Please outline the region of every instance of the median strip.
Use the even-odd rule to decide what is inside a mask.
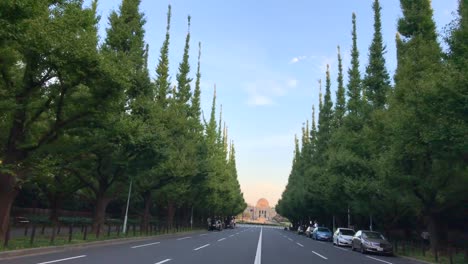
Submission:
[[[134,246],[130,247],[133,249],[143,247],[149,246],[153,245],[160,244],[160,242],[156,242],[152,243],[146,244]]]
[[[74,259],[86,257],[86,255],[82,255],[78,256],[72,257],[62,259],[54,260],[45,262],[37,263],[38,264],[46,264],[60,262]]]
[[[200,247],[194,249],[194,251],[197,251],[203,248],[210,246],[210,244],[205,244],[207,245],[204,245]]]
[[[318,253],[314,251],[311,252],[318,256],[326,260],[327,260],[327,258]]]
[[[394,263],[389,262],[379,259],[369,256],[367,256],[368,258],[378,261],[389,264],[393,264]]]

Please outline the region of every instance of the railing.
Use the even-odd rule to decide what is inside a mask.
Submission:
[[[29,223],[18,226],[10,226],[3,240],[3,244],[0,248],[0,251],[8,250],[58,245],[62,245],[79,243],[119,238],[152,236],[166,234],[170,234],[179,232],[183,232],[200,229],[198,226],[191,228],[189,224],[176,224],[172,225],[162,224],[149,224],[145,229],[142,225],[136,224],[127,225],[127,231],[124,235],[122,231],[122,224],[108,224],[98,225],[94,230],[91,224],[67,224],[59,223],[55,224],[41,223]]]

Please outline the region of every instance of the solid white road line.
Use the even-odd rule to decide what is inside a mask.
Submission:
[[[339,247],[335,246],[333,247],[344,251],[349,251],[349,250]]]
[[[322,258],[326,260],[327,260],[327,258],[321,255],[314,251],[311,252]]]
[[[218,242],[221,241],[225,240],[227,238],[222,238],[218,240]]]
[[[295,243],[301,247],[303,247],[305,246],[299,243]]]
[[[389,262],[379,259],[373,257],[367,256],[368,258],[378,261],[389,264],[394,264],[390,262]]]
[[[149,246],[153,245],[160,244],[160,242],[156,242],[152,243],[146,244],[134,246],[130,247],[133,249],[143,247]]]
[[[256,254],[254,262],[254,264],[261,264],[261,259],[262,243],[262,234],[263,228],[261,228],[261,229],[258,242]]]
[[[43,264],[54,263],[64,261],[80,258],[86,257],[86,255],[82,255],[78,256],[72,257],[61,259],[50,261],[38,263],[36,264]]]
[[[184,238],[180,238],[176,239],[180,241],[181,240],[189,239],[192,237],[182,237]]]
[[[165,259],[165,260],[155,263],[156,264],[162,264],[170,261],[173,259]]]
[[[194,251],[197,251],[203,248],[210,246],[210,244],[205,244],[207,245],[204,245],[200,247],[194,249]]]

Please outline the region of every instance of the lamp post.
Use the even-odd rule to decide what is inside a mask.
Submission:
[[[131,193],[132,185],[133,180],[131,178],[129,189],[127,201],[126,210],[124,220],[123,228],[122,233],[125,234],[127,229],[127,225],[128,215],[129,205]]]

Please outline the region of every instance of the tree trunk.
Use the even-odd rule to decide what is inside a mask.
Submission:
[[[10,211],[13,203],[18,193],[18,190],[14,189],[14,190],[6,192],[4,190],[0,190],[0,241],[3,241],[5,238],[7,230],[8,231],[10,216]]]
[[[439,250],[441,249],[441,245],[445,243],[447,239],[447,231],[446,233],[447,226],[445,226],[443,220],[440,219],[439,215],[435,214],[430,214],[427,216],[428,224],[428,229],[430,236],[430,240],[431,248],[435,253],[435,250]]]
[[[105,215],[107,206],[111,200],[110,198],[106,197],[103,195],[98,195],[96,199],[95,206],[93,222],[93,230],[95,231],[99,225],[102,229],[104,227],[105,219]]]
[[[142,221],[142,225],[145,231],[148,227],[149,221],[151,216],[150,211],[152,204],[151,190],[147,192],[145,192],[143,196],[144,202],[144,211]]]
[[[63,195],[57,194],[51,194],[49,197],[49,201],[51,205],[50,211],[49,220],[54,223],[58,223],[59,219],[59,209],[60,209],[63,202]]]
[[[168,202],[167,213],[167,223],[169,227],[172,227],[174,223],[175,209],[174,202],[170,201]]]
[[[8,230],[9,225],[10,215],[11,208],[16,197],[18,193],[18,189],[16,186],[16,180],[13,175],[4,173],[0,173],[0,241],[3,241]]]

